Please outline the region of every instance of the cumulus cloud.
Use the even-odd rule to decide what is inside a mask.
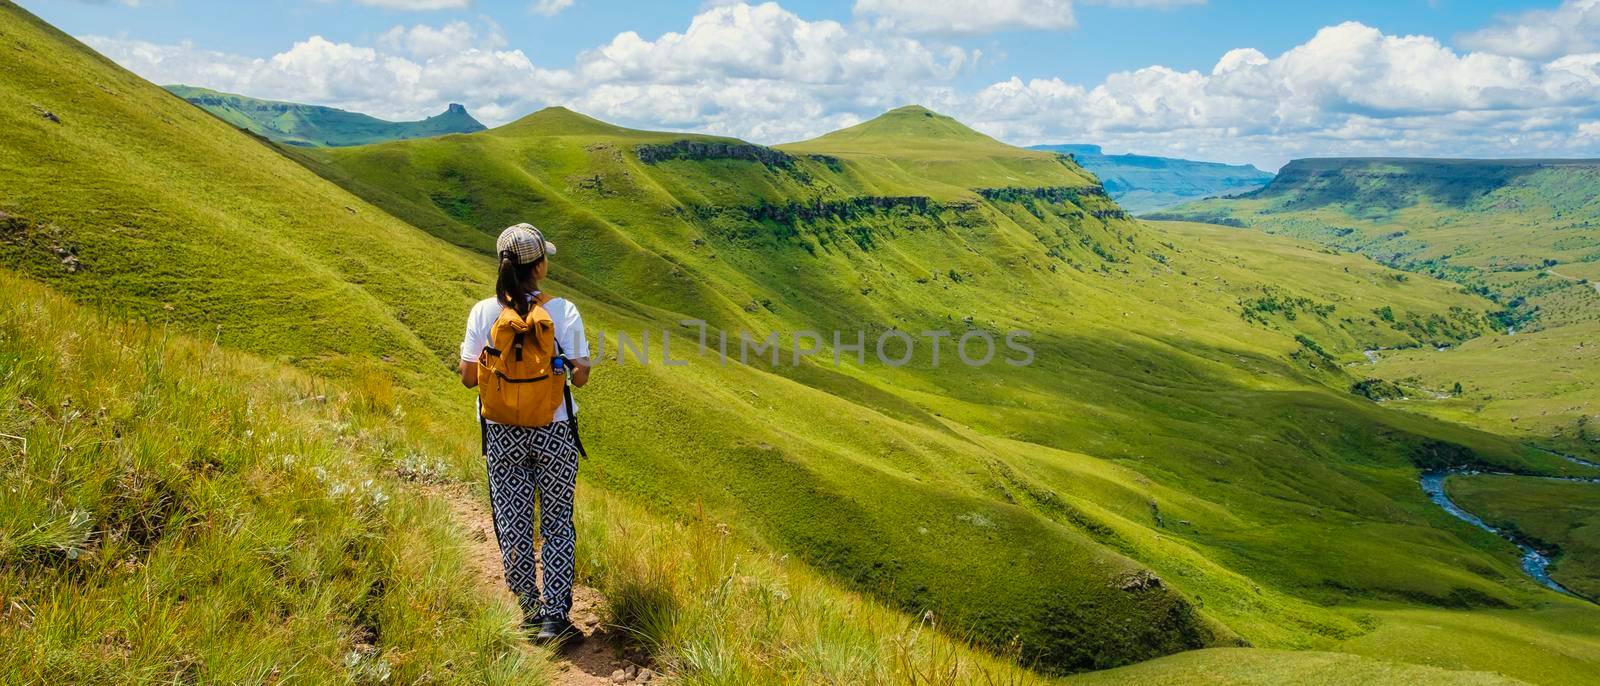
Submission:
[[[1529,59],[1548,59],[1569,54],[1600,51],[1600,0],[1567,0],[1554,10],[1536,10],[1501,17],[1493,26],[1462,36],[1459,41],[1463,46],[1474,50]]]
[[[860,122],[860,113],[897,106],[910,93],[927,91],[921,84],[944,83],[971,67],[980,57],[979,51],[929,45],[912,38],[854,31],[835,21],[807,21],[775,4],[713,6],[696,15],[684,32],[670,32],[651,40],[629,31],[598,47],[579,53],[570,69],[536,67],[520,50],[505,50],[505,35],[493,23],[399,26],[380,35],[372,46],[335,43],[316,35],[271,58],[253,59],[196,49],[190,44],[166,45],[106,37],[85,37],[91,46],[154,82],[198,85],[260,97],[330,105],[390,118],[414,118],[434,113],[447,101],[464,102],[485,123],[498,125],[546,105],[560,104],[625,124],[709,131],[770,142],[799,138]]]
[[[857,16],[874,18],[879,29],[920,33],[978,34],[1006,30],[1048,30],[1073,28],[1076,24],[1072,0],[856,0],[852,10]],[[1205,0],[1085,0],[1085,4],[1099,5],[1122,8],[1169,8],[1186,5],[1204,4]]]
[[[1323,28],[1301,44],[1274,56],[1249,47],[1227,51],[1207,70],[1178,70],[1158,65],[1110,74],[1098,83],[1074,83],[1058,78],[1009,78],[978,88],[958,87],[983,54],[868,22],[809,21],[777,5],[707,5],[683,30],[649,38],[628,31],[575,56],[572,66],[556,69],[535,65],[490,21],[395,27],[364,46],[311,37],[274,56],[256,59],[173,45],[90,37],[90,45],[153,81],[188,83],[256,96],[338,106],[390,118],[414,118],[435,113],[447,102],[465,102],[487,125],[501,124],[546,105],[561,104],[623,125],[722,133],[769,144],[802,139],[863,120],[891,107],[914,102],[938,109],[1012,143],[1094,142],[1112,149],[1275,165],[1297,156],[1350,154],[1373,155],[1575,156],[1600,152],[1600,74],[1600,52],[1565,52],[1534,58],[1488,49],[1461,52],[1427,36],[1394,36],[1356,22]]]
[[[1191,153],[1272,163],[1304,154],[1473,154],[1497,156],[1512,154],[1577,155],[1578,122],[1593,117],[1600,99],[1600,55],[1575,55],[1544,62],[1488,53],[1458,53],[1425,36],[1388,36],[1373,28],[1354,22],[1322,29],[1312,39],[1273,59],[1253,48],[1226,52],[1208,73],[1152,67],[1109,75],[1102,83],[1085,89],[1056,79],[1007,80],[976,92],[964,114],[987,130],[1019,143],[1071,138],[1122,145],[1132,149]]]
[[[529,6],[529,11],[535,14],[546,16],[554,16],[565,10],[574,4],[574,0],[536,0]]]
[[[149,80],[162,84],[183,83],[265,98],[334,106],[392,119],[414,119],[438,113],[447,102],[472,103],[483,118],[498,124],[525,112],[529,94],[569,91],[571,74],[537,68],[521,50],[501,50],[505,39],[492,24],[486,32],[460,22],[439,27],[398,27],[380,36],[375,47],[334,42],[317,35],[294,44],[290,49],[267,58],[252,58],[198,49],[191,44],[161,45],[141,41],[91,36],[83,38],[87,44]]]
[[[466,22],[458,21],[438,27],[421,24],[409,27],[397,26],[380,35],[377,41],[379,47],[423,60],[475,49],[494,50],[505,46],[507,42],[503,30],[491,20],[484,20],[482,33]]]

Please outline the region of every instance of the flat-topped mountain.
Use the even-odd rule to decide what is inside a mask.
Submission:
[[[1141,213],[1170,207],[1201,198],[1245,192],[1257,189],[1269,182],[1274,175],[1251,166],[1132,154],[1106,155],[1100,145],[1072,144],[1032,145],[1030,149],[1071,155],[1076,162],[1096,175],[1113,198],[1130,212]]]
[[[379,142],[483,131],[485,127],[468,113],[463,105],[451,103],[443,113],[416,122],[391,122],[364,114],[328,107],[266,100],[183,85],[170,85],[166,89],[193,104],[240,128],[284,144],[313,147],[352,146]]]
[[[1279,200],[1287,206],[1302,209],[1342,203],[1361,208],[1394,210],[1426,203],[1461,209],[1506,210],[1490,201],[1487,205],[1474,206],[1475,202],[1513,185],[1529,188],[1536,186],[1553,187],[1551,174],[1582,174],[1600,171],[1600,159],[1503,159],[1363,158],[1309,158],[1292,161],[1281,169],[1277,177],[1249,197]],[[1571,203],[1581,199],[1568,198],[1560,202]]]

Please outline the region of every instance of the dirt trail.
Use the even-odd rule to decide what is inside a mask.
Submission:
[[[1581,281],[1582,279],[1558,273],[1553,269],[1547,269],[1546,271],[1550,274],[1566,280],[1575,281]],[[1600,292],[1600,282],[1593,282],[1591,284],[1599,294]]]
[[[606,611],[606,598],[596,590],[581,584],[575,584],[571,619],[585,637],[580,641],[571,641],[549,653],[553,667],[552,682],[555,686],[588,686],[623,683],[663,683],[662,679],[648,668],[649,660],[641,654],[628,654],[619,628],[602,624]],[[445,501],[467,534],[466,542],[468,562],[473,570],[483,593],[499,598],[511,606],[517,602],[504,581],[503,567],[490,513],[478,496],[463,485],[430,487],[431,494]],[[526,649],[533,655],[535,649],[530,643]]]

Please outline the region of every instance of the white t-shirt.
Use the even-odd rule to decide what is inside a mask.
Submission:
[[[563,298],[553,298],[544,304],[554,323],[554,336],[562,351],[569,359],[586,361],[590,354],[581,318],[576,306]],[[460,356],[461,361],[475,362],[488,343],[492,327],[504,307],[496,298],[488,298],[477,303],[469,315],[464,339],[461,345]],[[555,412],[554,421],[562,421],[568,418],[564,402]],[[578,406],[574,399],[573,410],[577,412]]]

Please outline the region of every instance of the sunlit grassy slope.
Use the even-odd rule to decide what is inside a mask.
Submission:
[[[1581,323],[1510,335],[1487,335],[1442,352],[1431,348],[1379,351],[1376,364],[1361,367],[1372,375],[1393,380],[1409,391],[1407,398],[1391,406],[1466,424],[1483,426],[1555,450],[1593,460],[1600,455],[1600,323]]]
[[[1274,181],[1261,190],[1238,197],[1200,201],[1167,211],[1165,216],[1233,224],[1308,239],[1345,250],[1360,252],[1392,265],[1457,281],[1496,299],[1507,310],[1506,321],[1520,330],[1600,320],[1600,296],[1592,282],[1600,280],[1600,194],[1600,160],[1437,160],[1352,158],[1297,160],[1285,167]]]
[[[1600,414],[1592,379],[1600,378],[1600,357],[1595,356],[1596,325],[1600,325],[1600,206],[1600,163],[1590,160],[1428,160],[1334,159],[1295,161],[1265,189],[1240,197],[1202,201],[1164,212],[1163,216],[1228,224],[1312,240],[1337,249],[1360,252],[1397,267],[1453,280],[1498,301],[1497,328],[1509,335],[1474,341],[1442,356],[1419,350],[1379,353],[1383,361],[1371,373],[1412,385],[1418,392],[1400,408],[1441,416],[1564,450],[1594,456],[1600,444],[1578,438],[1577,430]]]
[[[1452,476],[1447,482],[1450,496],[1460,505],[1479,515],[1490,524],[1525,536],[1546,552],[1554,554],[1555,560],[1550,569],[1551,577],[1575,592],[1594,598],[1600,598],[1600,485],[1540,478],[1503,475]]]
[[[6,265],[117,316],[132,315],[288,363],[331,383],[359,385],[421,437],[440,436],[457,479],[473,464],[469,395],[449,389],[455,342],[468,304],[487,292],[490,261],[449,243],[484,249],[501,225],[530,218],[563,246],[549,288],[577,300],[594,334],[670,330],[687,367],[619,365],[610,353],[585,391],[586,483],[669,518],[707,513],[740,539],[913,617],[932,609],[941,628],[1053,672],[1116,666],[1188,648],[1246,641],[1258,646],[1357,650],[1417,663],[1454,642],[1425,629],[1434,622],[1483,620],[1494,606],[1521,632],[1482,632],[1477,651],[1448,664],[1558,684],[1593,676],[1594,612],[1525,582],[1507,545],[1437,512],[1415,487],[1416,465],[1473,462],[1526,472],[1578,469],[1494,436],[1384,409],[1344,392],[1353,379],[1341,367],[1364,346],[1472,336],[1487,303],[1442,285],[1299,247],[1223,248],[1128,221],[1082,171],[1058,158],[1005,149],[914,108],[891,114],[885,136],[934,122],[954,133],[949,151],[809,145],[781,155],[736,141],[624,130],[557,109],[487,133],[299,156],[373,204],[325,183],[267,147],[133,77],[4,3],[4,70],[0,72],[0,209],[7,213],[0,250]],[[726,364],[694,355],[684,317],[751,331],[928,329],[1031,330],[1035,364],[972,369],[946,364]],[[1388,292],[1396,320],[1360,321],[1363,308]],[[1261,268],[1242,261],[1252,251],[1301,266]],[[1336,300],[1322,293],[1330,282],[1356,289]],[[67,590],[94,589],[101,580],[76,580]]]
[[[94,314],[34,284],[0,272],[0,433],[0,470],[11,487],[0,495],[0,594],[7,601],[0,629],[0,679],[8,683],[284,682],[413,683],[547,683],[542,652],[517,646],[515,610],[480,595],[463,556],[468,536],[429,493],[450,491],[470,453],[470,431],[430,436],[396,414],[382,388],[326,380],[208,343]],[[840,590],[807,567],[741,546],[725,524],[703,517],[673,523],[587,488],[580,519],[582,577],[612,596],[612,620],[629,627],[660,661],[656,666],[681,683],[1057,683],[944,636],[938,625]],[[1485,676],[1348,657],[1235,649],[1144,663],[1135,675],[1111,671],[1102,681],[1245,679],[1274,674],[1363,683],[1506,683]]]
[[[438,461],[435,445],[410,432],[381,385],[355,390],[204,342],[90,313],[10,273],[0,272],[0,513],[0,680],[9,683],[169,683],[402,682],[545,683],[544,669],[517,647],[515,609],[495,606],[473,593],[475,582],[464,563],[462,534],[441,504],[419,497],[415,480],[449,478],[456,469]]]
[[[1086,651],[1079,619],[1040,615],[1010,584],[1062,583],[1086,570],[1065,547],[1042,560],[1030,519],[1085,537],[1082,550],[1114,550],[1147,566],[1192,601],[1218,637],[1239,636],[1258,645],[1331,646],[1371,631],[1373,615],[1327,608],[1369,602],[1465,608],[1529,602],[1507,546],[1458,524],[1422,499],[1413,465],[1484,459],[1516,469],[1577,469],[1489,436],[1399,415],[1345,392],[1358,378],[1343,371],[1365,348],[1456,341],[1483,332],[1488,303],[1451,286],[1309,247],[1191,226],[1150,229],[1125,218],[1080,170],[1061,159],[1007,148],[921,108],[902,108],[832,139],[766,149],[732,140],[621,129],[565,110],[550,109],[484,135],[295,154],[311,167],[425,229],[464,245],[483,246],[502,225],[525,219],[545,227],[562,246],[563,284],[598,303],[633,303],[655,335],[686,317],[756,332],[869,328],[869,341],[884,329],[1031,330],[1038,360],[1027,369],[823,364],[771,370],[693,361],[688,369],[601,368],[603,373],[662,385],[625,394],[627,380],[593,388],[594,433],[616,449],[599,451],[587,471],[600,484],[670,511],[704,503],[834,576],[909,609],[933,607],[983,641],[1021,630],[1024,651],[1038,650],[1029,620],[1071,639],[1023,658],[1081,666],[1101,660],[1106,644]],[[678,404],[699,395],[706,409]]]

